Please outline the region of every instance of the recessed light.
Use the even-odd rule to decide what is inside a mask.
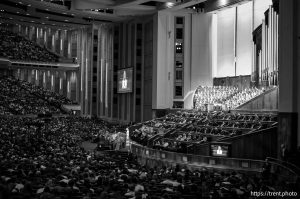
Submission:
[[[36,21],[31,21],[33,23]]]
[[[30,4],[26,5],[29,7],[32,5]]]
[[[26,15],[30,15],[28,12]]]
[[[63,20],[67,22],[69,21],[67,20]]]
[[[19,14],[19,12],[15,12],[18,14]]]
[[[48,19],[49,17],[48,16],[44,17]]]

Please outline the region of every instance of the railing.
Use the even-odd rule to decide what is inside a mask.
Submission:
[[[131,143],[131,151],[143,162],[147,164],[150,161],[152,161],[156,164],[164,162],[167,165],[172,165],[174,166],[178,164],[187,166],[187,167],[199,169],[199,168],[204,167],[215,169],[230,169],[243,171],[262,172],[262,169],[267,162],[264,160],[245,159],[237,158],[233,158],[221,157],[207,156],[197,155],[178,153],[160,150],[153,149],[140,145],[136,143]],[[271,170],[282,179],[287,180],[291,182],[295,182],[299,176],[296,172],[288,167],[277,162],[268,161],[271,166]]]
[[[271,162],[275,162],[284,166],[288,168],[294,172],[299,176],[300,174],[300,168],[297,166],[289,162],[288,162],[274,158],[270,157],[265,158]]]
[[[170,163],[192,165],[197,166],[216,167],[234,169],[246,170],[250,170],[259,172],[264,165],[265,161],[261,160],[242,159],[207,156],[178,153],[148,148],[132,142],[131,149],[134,154],[140,157],[152,159],[169,162]]]

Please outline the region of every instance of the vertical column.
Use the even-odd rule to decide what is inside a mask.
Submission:
[[[279,36],[280,36],[278,49],[279,49],[279,88],[280,89],[279,96],[279,111],[278,144],[278,154],[280,154],[280,146],[285,145],[290,153],[295,152],[300,144],[300,133],[299,124],[300,120],[299,116],[300,103],[299,99],[300,95],[299,76],[300,70],[298,70],[300,44],[297,36],[300,32],[299,28],[300,16],[298,11],[300,7],[298,0],[280,0],[279,3],[280,12],[279,23]]]
[[[46,88],[47,90],[51,90],[51,71],[49,70],[47,71],[46,72]]]
[[[55,33],[56,32],[52,33],[51,41],[52,39],[51,45],[51,49],[54,53],[55,51]]]
[[[30,83],[32,83],[33,70],[32,69],[28,69],[27,81]]]
[[[59,71],[55,71],[54,76],[54,88],[55,92],[60,94],[60,87],[59,89],[60,85],[60,72]]]
[[[47,86],[46,78],[47,76],[46,71],[42,71],[42,79],[43,77],[42,86],[45,90]]]
[[[35,72],[35,85],[38,86],[39,86],[39,81],[40,77],[39,74],[39,70],[35,70],[34,74]]]
[[[59,93],[60,95],[64,95],[63,88],[63,72],[60,71],[59,74]]]
[[[55,78],[56,80],[55,75],[56,71],[53,71],[52,69],[51,74],[51,78],[50,76],[51,81],[50,90],[53,92],[55,92]]]

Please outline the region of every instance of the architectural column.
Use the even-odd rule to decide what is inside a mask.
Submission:
[[[298,68],[300,63],[300,39],[297,37],[300,33],[300,14],[298,11],[300,7],[300,2],[297,0],[280,0],[279,3],[279,49],[279,112],[278,145],[278,154],[280,158],[280,149],[281,145],[285,145],[290,153],[295,152],[300,145],[300,133],[299,128],[300,120],[299,116],[300,108],[300,78],[299,80],[300,72]]]
[[[71,76],[72,72],[68,71],[66,73],[66,85],[67,83],[66,88],[66,94],[67,98],[71,99]]]
[[[31,69],[28,69],[27,81],[30,83],[32,83],[32,77],[34,72],[33,71],[35,70]]]
[[[40,80],[39,70],[35,70],[34,74],[35,76],[34,80],[35,78],[35,85],[38,86],[39,86],[39,80],[40,82],[39,78]]]
[[[55,92],[55,79],[56,81],[55,74],[56,72],[52,70],[51,73],[51,78],[50,76],[51,81],[50,79],[51,83],[51,87],[50,90],[53,92]]]

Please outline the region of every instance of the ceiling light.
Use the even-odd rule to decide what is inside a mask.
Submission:
[[[172,2],[166,2],[166,7],[170,8],[174,6],[176,4]]]
[[[28,12],[26,15],[30,15]]]
[[[32,4],[28,4],[28,7],[32,6],[30,5]]]
[[[49,17],[48,16],[44,17],[48,19]]]
[[[67,22],[69,21],[67,20],[63,20]]]

